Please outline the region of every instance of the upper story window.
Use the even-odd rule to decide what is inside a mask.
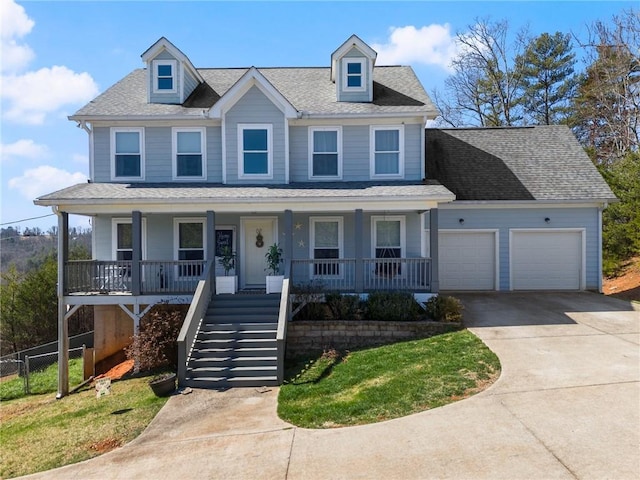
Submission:
[[[139,180],[144,178],[144,152],[143,148],[144,142],[144,130],[140,128],[111,128],[111,135],[112,169],[112,180]]]
[[[366,60],[363,58],[358,58],[346,57],[342,59],[343,85],[343,91],[363,91],[366,89],[365,76]]]
[[[340,179],[342,176],[342,154],[341,150],[342,138],[340,127],[315,127],[309,129],[309,178],[316,179]]]
[[[239,178],[254,178],[259,179],[272,178],[273,153],[272,140],[272,125],[268,124],[238,124],[238,147],[239,167],[238,165]]]
[[[176,83],[177,62],[174,60],[157,60],[153,62],[153,72],[154,76],[153,83],[153,89],[154,93],[175,93],[177,90]]]
[[[400,178],[404,176],[404,131],[403,126],[372,126],[370,133],[370,150],[371,154],[370,163],[370,171],[371,177],[384,178]]]
[[[205,178],[206,167],[205,128],[172,128],[173,144],[173,178],[177,180],[201,180]]]

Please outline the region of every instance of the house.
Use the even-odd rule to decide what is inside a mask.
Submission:
[[[70,117],[89,134],[90,181],[37,198],[35,204],[53,207],[59,217],[59,298],[60,338],[65,339],[66,319],[81,305],[94,305],[98,360],[126,346],[141,317],[156,303],[188,303],[191,307],[181,335],[181,383],[194,378],[202,364],[202,376],[213,378],[213,372],[245,367],[214,367],[197,355],[205,324],[215,323],[215,305],[221,318],[237,307],[246,320],[274,308],[278,363],[282,352],[290,288],[297,287],[362,292],[386,288],[432,293],[440,289],[599,288],[600,261],[600,211],[613,196],[566,129],[507,130],[426,130],[426,126],[438,113],[410,66],[376,66],[376,52],[354,34],[333,52],[326,68],[196,68],[185,54],[163,37],[141,55],[146,68],[135,70]],[[275,244],[284,250],[282,293],[275,301],[245,295],[230,306],[227,296],[211,296],[216,290],[214,279],[225,274],[217,261],[227,247],[236,254],[232,272],[241,291],[259,291],[265,288],[266,250]],[[517,252],[539,244],[541,235],[548,250],[562,241],[561,257],[578,248],[579,283],[544,283],[545,269],[536,283],[521,283],[532,267]],[[93,218],[93,261],[68,261],[66,232],[69,213]],[[550,186],[535,187],[553,176],[539,174],[546,160],[577,169]],[[534,164],[518,150],[521,142],[531,146]],[[60,395],[67,393],[63,361],[60,376]],[[578,184],[584,181],[591,185],[580,198]],[[502,179],[510,178],[508,194],[501,192]],[[557,144],[536,145],[554,136]],[[562,181],[577,184],[561,190]],[[552,229],[557,235],[544,237]]]

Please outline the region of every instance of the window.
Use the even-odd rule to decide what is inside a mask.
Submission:
[[[383,127],[373,126],[371,128],[370,146],[371,150],[371,177],[386,177],[395,178],[404,176],[404,131],[402,126]]]
[[[259,124],[238,124],[238,131],[239,171],[239,178],[272,178],[272,126]]]
[[[399,259],[404,257],[406,239],[405,238],[405,220],[404,216],[386,216],[382,217],[372,217],[373,256],[377,259]],[[386,262],[377,262],[375,274],[382,276],[393,276],[401,274],[401,262],[384,261]]]
[[[174,93],[177,91],[176,86],[176,61],[172,60],[166,60],[164,61],[157,61],[153,62],[154,68],[154,77],[155,75],[153,86],[154,93]]]
[[[143,129],[111,129],[111,136],[112,166],[112,179],[117,180],[137,180],[143,178],[144,157],[143,150]]]
[[[205,240],[204,236],[205,228],[205,222],[202,220],[179,219],[175,221],[175,243],[177,247],[176,255],[177,260],[188,262],[178,265],[178,270],[177,274],[179,278],[190,277],[201,277],[204,268],[205,250]]]
[[[320,179],[325,178],[337,179],[341,178],[342,171],[341,138],[341,129],[338,127],[324,127],[322,128],[310,128],[309,138],[310,178],[316,178]]]
[[[193,179],[200,180],[205,178],[206,165],[205,156],[205,128],[173,128],[173,169],[174,179]]]
[[[310,246],[312,258],[319,261],[313,263],[312,276],[338,276],[341,274],[340,265],[334,262],[328,261],[323,262],[322,260],[330,260],[342,258],[343,234],[343,221],[342,217],[311,217],[310,222],[311,234],[310,232],[311,244]]]
[[[342,59],[343,79],[343,91],[365,91],[365,76],[366,60],[362,58],[347,57]]]
[[[133,257],[132,254],[133,252],[132,223],[117,223],[116,226],[115,259],[119,261],[131,261]]]

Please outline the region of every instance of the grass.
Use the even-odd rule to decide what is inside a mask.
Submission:
[[[155,397],[148,385],[149,378],[142,377],[114,382],[111,387],[111,394],[97,399],[93,387],[87,387],[58,401],[53,394],[29,396],[0,403],[0,443],[2,447],[2,455],[0,459],[0,478],[8,478],[47,470],[91,458],[131,441],[141,433],[168,399]]]
[[[342,354],[334,351],[326,352],[318,358],[300,362],[291,368],[287,381],[280,390],[278,402],[278,414],[282,419],[298,426],[310,428],[328,428],[372,423],[400,417],[437,407],[465,398],[484,389],[498,377],[500,369],[499,359],[480,340],[468,331],[464,330],[426,339],[400,343]]]
[[[29,378],[29,389],[31,394],[43,394],[57,391],[58,372],[57,363],[49,366],[44,370],[30,373]],[[0,384],[0,400],[3,401],[25,397],[25,379],[22,377],[17,377],[10,380],[4,381]],[[70,385],[74,386],[80,384],[83,379],[83,366],[82,359],[71,359],[69,362],[69,373]]]

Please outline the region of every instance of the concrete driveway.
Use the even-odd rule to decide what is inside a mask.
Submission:
[[[631,479],[640,478],[640,312],[629,303],[589,293],[459,294],[465,306],[467,326],[499,356],[503,368],[501,377],[491,388],[469,399],[404,418],[373,425],[329,430],[298,429],[278,419],[276,412],[277,390],[236,389],[225,392],[203,391],[172,397],[141,437],[119,449],[92,460],[31,476],[35,478],[117,478],[326,479],[354,478],[423,479],[431,478],[478,479],[602,478]]]

